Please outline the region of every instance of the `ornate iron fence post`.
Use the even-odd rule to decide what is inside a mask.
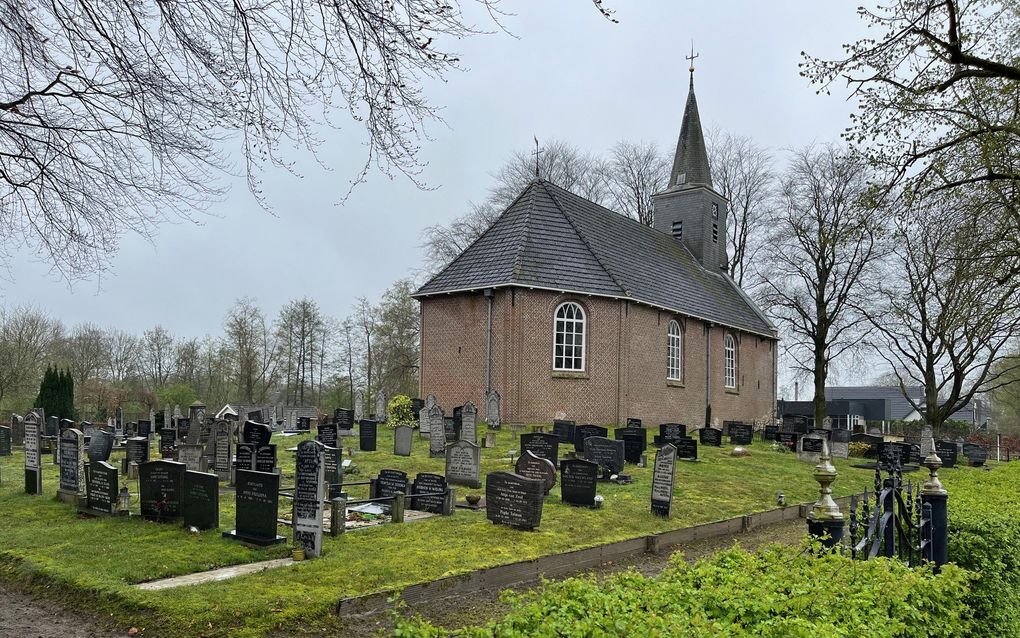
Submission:
[[[818,499],[807,516],[809,534],[822,540],[823,545],[828,548],[832,548],[841,543],[844,533],[845,519],[838,506],[832,498],[832,483],[837,479],[837,472],[832,463],[827,439],[823,439],[821,456],[814,470],[813,476],[820,486],[820,494]]]
[[[948,562],[947,502],[948,494],[940,482],[938,475],[938,470],[942,465],[942,461],[935,451],[934,438],[931,442],[931,453],[924,459],[923,465],[928,468],[930,474],[922,489],[922,503],[930,507],[930,541],[922,552],[924,558],[934,563],[936,572],[944,564]]]

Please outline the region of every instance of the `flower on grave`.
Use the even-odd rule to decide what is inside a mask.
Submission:
[[[604,502],[604,497],[601,495],[596,495],[594,498],[594,507],[597,508],[601,508]]]

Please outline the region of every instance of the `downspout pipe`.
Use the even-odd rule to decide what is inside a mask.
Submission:
[[[490,288],[486,288],[482,293],[488,299],[487,310],[487,324],[486,347],[486,364],[485,368],[486,380],[486,397],[492,388],[491,368],[492,364],[493,308],[494,296],[494,289]]]
[[[706,355],[706,362],[705,366],[706,374],[706,406],[705,427],[710,427],[712,423],[711,379],[711,356],[712,344],[711,340],[712,332],[712,323],[705,323],[706,345],[705,351]]]

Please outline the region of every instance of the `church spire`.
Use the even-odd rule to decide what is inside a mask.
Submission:
[[[689,91],[668,188],[700,185],[712,187],[710,170],[705,142],[700,121],[694,88],[694,59],[699,56],[694,53],[692,43],[692,53],[686,58],[691,61]]]

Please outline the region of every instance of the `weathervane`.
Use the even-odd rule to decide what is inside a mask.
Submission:
[[[691,55],[684,58],[690,61],[689,73],[690,71],[692,82],[693,80],[693,74],[695,70],[694,64],[694,60],[701,55],[694,52],[693,38],[691,41]]]
[[[544,152],[539,146],[539,142],[536,135],[534,136],[535,150],[533,154],[535,157],[535,178],[538,179],[540,178],[540,154]]]

